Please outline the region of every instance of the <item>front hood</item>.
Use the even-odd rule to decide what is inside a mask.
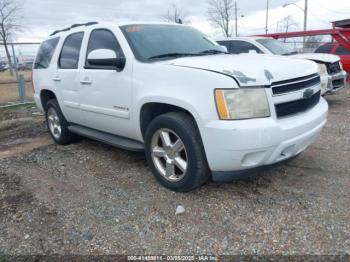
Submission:
[[[300,54],[292,55],[289,57],[304,59],[312,60],[316,62],[329,63],[334,63],[340,60],[339,56],[331,54],[312,53],[306,53],[304,54]]]
[[[179,66],[211,71],[227,75],[235,78],[239,82],[240,86],[248,86],[269,85],[273,82],[291,79],[318,73],[317,65],[314,63],[306,60],[272,56],[274,55],[249,54],[233,55],[223,54],[221,55],[213,55],[181,58],[167,61],[160,62],[175,66]]]

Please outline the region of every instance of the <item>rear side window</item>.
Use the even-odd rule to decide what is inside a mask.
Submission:
[[[225,41],[221,42],[217,42],[227,47],[228,51],[233,54],[250,53],[248,52],[253,50],[257,52],[258,53],[262,53],[261,50],[254,45],[248,42],[242,41]]]
[[[334,46],[329,44],[321,46],[320,47],[316,49],[315,53],[329,53],[327,54],[331,53],[332,50]]]
[[[222,46],[225,46],[227,49],[228,52],[230,48],[230,42],[228,41],[217,41],[218,44]]]
[[[112,50],[116,53],[117,57],[124,57],[124,55],[120,46],[115,36],[111,31],[104,29],[97,29],[93,31],[92,32],[88,43],[87,52],[87,57],[90,52],[91,52],[97,49],[107,49]],[[87,59],[86,61],[86,65],[89,66]]]
[[[70,35],[66,38],[62,48],[58,64],[59,68],[64,69],[77,69],[78,67],[79,58],[81,46],[84,34],[83,32],[78,32],[80,33],[75,33]]]
[[[336,54],[339,55],[350,55],[350,51],[344,47],[343,46],[339,46],[336,50]]]
[[[50,63],[56,47],[58,43],[59,39],[58,37],[56,38],[50,39],[43,42],[40,47],[34,64],[34,68],[37,69],[43,69],[48,68]]]

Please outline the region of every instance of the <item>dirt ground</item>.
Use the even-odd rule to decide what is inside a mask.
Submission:
[[[53,145],[46,130],[43,116],[36,114],[32,107],[1,110],[0,128],[0,254],[184,254],[350,254],[350,189],[350,90],[346,89],[337,95],[327,97],[330,109],[328,122],[317,142],[290,163],[243,181],[221,184],[210,182],[199,189],[185,194],[171,192],[158,184],[147,167],[143,154],[124,151],[89,140],[66,146]],[[182,215],[174,215],[177,205],[181,205],[186,209]]]

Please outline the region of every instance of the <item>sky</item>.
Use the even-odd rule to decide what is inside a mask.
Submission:
[[[25,29],[21,34],[17,36],[18,41],[40,41],[51,32],[57,29],[63,28],[75,23],[80,23],[90,21],[110,22],[143,20],[152,21],[162,21],[162,15],[166,14],[169,7],[174,4],[180,8],[186,14],[191,25],[199,29],[212,36],[218,36],[222,33],[213,27],[207,18],[207,11],[208,7],[207,0],[97,0],[22,0],[24,4],[22,16],[22,23],[25,24]],[[330,26],[329,21],[350,18],[350,0],[309,0],[309,29],[326,28]],[[238,23],[239,27],[238,33],[241,35],[247,35],[260,33],[264,33],[266,10],[266,0],[237,0],[239,19]],[[270,9],[269,16],[269,31],[275,33],[278,21],[289,15],[297,22],[298,26],[290,30],[301,30],[303,26],[303,11],[293,4],[284,8],[281,5],[288,3],[294,3],[303,9],[304,5],[304,0],[269,0]]]
[[[16,35],[16,42],[40,42],[53,31],[67,27],[75,23],[79,23],[91,21],[110,22],[141,21],[139,20],[152,21],[164,21],[162,17],[166,14],[169,8],[174,4],[186,14],[189,24],[197,28],[212,37],[221,37],[221,31],[213,26],[208,20],[207,14],[208,6],[207,0],[94,0],[17,0],[23,3],[21,23],[24,25],[24,31]],[[309,0],[308,25],[308,29],[313,29],[330,28],[330,21],[350,18],[350,0]],[[246,35],[261,34],[265,32],[266,0],[237,0],[239,21],[238,22],[238,31],[239,35]],[[290,31],[302,30],[303,26],[303,14],[304,0],[269,0],[269,32],[275,32],[282,29],[277,27],[279,22],[288,15],[296,22],[296,26],[292,27]],[[289,2],[294,4],[286,7],[281,7]]]

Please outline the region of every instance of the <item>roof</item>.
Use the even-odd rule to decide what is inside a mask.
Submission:
[[[245,41],[250,40],[254,40],[266,38],[271,38],[269,37],[253,36],[247,36],[243,37],[231,37],[227,38],[221,37],[223,38],[217,38],[214,40],[219,41],[224,41],[237,40],[241,40]]]
[[[60,33],[65,32],[72,32],[79,31],[84,27],[90,26],[94,27],[107,26],[105,27],[116,26],[137,25],[155,24],[172,25],[176,25],[181,26],[182,24],[166,22],[153,21],[136,21],[132,22],[114,23],[101,23],[97,22],[93,21],[95,22],[91,22],[79,24],[74,24],[69,27],[63,29],[57,30],[50,34],[50,36],[53,36]]]
[[[345,28],[350,28],[350,19],[345,19],[343,20],[333,21],[332,23],[334,27]]]

